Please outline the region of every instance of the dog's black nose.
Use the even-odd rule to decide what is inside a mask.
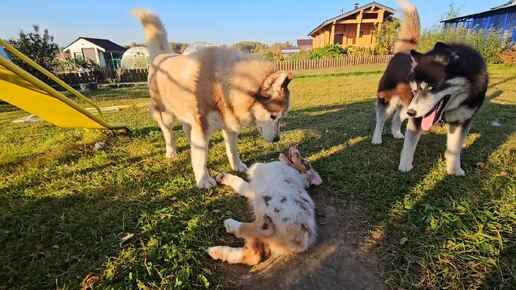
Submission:
[[[407,111],[407,115],[411,117],[414,117],[416,115],[416,111],[414,109],[410,109]]]
[[[280,141],[280,137],[279,136],[275,136],[277,137],[274,137],[273,142],[276,142]]]

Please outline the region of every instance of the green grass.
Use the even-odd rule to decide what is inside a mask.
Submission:
[[[180,154],[177,159],[165,160],[162,135],[145,106],[135,106],[149,102],[145,86],[112,90],[101,90],[90,97],[101,105],[135,105],[107,116],[111,121],[126,122],[133,131],[129,137],[96,130],[62,129],[43,123],[11,124],[12,120],[27,114],[3,105],[0,110],[0,287],[35,289],[49,288],[76,289],[90,271],[102,279],[96,287],[118,289],[144,287],[152,288],[231,287],[239,282],[225,279],[219,263],[212,263],[204,251],[210,245],[238,243],[223,231],[222,221],[228,217],[249,218],[247,203],[224,186],[202,192],[195,187],[187,143],[179,125],[174,129]],[[374,94],[381,74],[344,71],[321,72],[328,75],[298,78],[291,83],[293,108],[283,126],[282,141],[272,145],[262,140],[253,128],[242,132],[238,147],[242,158],[247,164],[275,159],[279,153],[292,144],[299,144],[301,151],[308,155],[323,178],[324,184],[310,191],[315,196],[322,196],[340,209],[352,204],[361,212],[359,217],[349,216],[349,223],[364,218],[367,235],[357,237],[362,251],[373,251],[379,258],[379,265],[388,284],[396,288],[453,288],[514,289],[516,268],[516,184],[514,179],[516,142],[516,69],[492,65],[490,94],[496,98],[486,102],[474,122],[463,157],[467,177],[448,177],[444,173],[445,128],[436,128],[433,133],[422,137],[415,158],[416,167],[409,173],[400,173],[397,168],[402,142],[385,134],[383,146],[371,146],[370,139],[374,124]],[[230,170],[225,154],[221,134],[216,134],[211,141],[209,167],[212,173]],[[94,152],[93,145],[98,141],[107,141],[106,151]],[[475,169],[476,162],[486,162],[485,170]],[[124,243],[120,240],[129,234],[135,235]],[[501,122],[501,127],[490,126],[494,120]]]

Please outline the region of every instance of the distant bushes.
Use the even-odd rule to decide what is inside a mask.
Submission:
[[[431,50],[438,41],[449,43],[463,43],[469,45],[478,50],[488,63],[509,63],[514,62],[515,52],[501,53],[508,47],[509,41],[503,38],[501,34],[496,31],[477,31],[462,29],[453,29],[434,28],[423,31],[417,51],[424,52]],[[359,56],[392,54],[398,33],[399,26],[399,22],[393,20],[393,22],[383,26],[381,31],[377,35],[377,42],[375,46],[370,48],[351,46],[343,47],[339,45],[330,45],[325,47],[313,49],[309,51],[303,51],[291,56],[290,60],[315,59],[330,58],[346,56]]]
[[[516,45],[511,49],[500,53],[500,57],[504,65],[505,64],[507,66],[515,66],[516,64]]]
[[[424,52],[430,50],[434,47],[435,43],[439,41],[447,43],[461,43],[469,45],[479,51],[484,58],[489,63],[502,63],[502,58],[500,53],[506,49],[509,43],[507,39],[504,39],[498,31],[492,30],[488,31],[478,30],[468,30],[463,28],[453,29],[432,28],[424,31],[422,35],[418,49],[419,51]]]
[[[342,47],[338,45],[331,45],[329,46],[312,49],[308,54],[308,59],[314,59],[329,58],[338,57],[342,56],[347,55],[347,49]]]

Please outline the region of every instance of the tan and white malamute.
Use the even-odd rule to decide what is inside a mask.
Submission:
[[[247,167],[239,158],[237,150],[237,134],[243,127],[256,126],[265,140],[269,142],[277,142],[280,138],[279,120],[286,116],[289,108],[289,91],[287,87],[293,76],[292,73],[276,70],[271,62],[222,47],[207,47],[187,56],[173,55],[169,47],[166,32],[160,18],[150,11],[137,9],[132,12],[142,23],[145,37],[152,61],[148,78],[150,93],[153,103],[153,117],[158,123],[164,135],[166,146],[166,157],[172,157],[177,155],[172,133],[172,129],[176,120],[181,121],[186,135],[190,141],[192,163],[197,187],[206,189],[215,186],[217,182],[208,174],[207,165],[208,143],[213,131],[222,130],[230,164],[233,170],[246,171]]]

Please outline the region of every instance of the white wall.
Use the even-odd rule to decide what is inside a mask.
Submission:
[[[80,39],[75,42],[66,48],[64,51],[69,51],[72,58],[76,56],[77,54],[84,58],[82,51],[83,48],[94,48],[96,51],[96,58],[97,56],[96,63],[101,67],[105,67],[106,65],[103,56],[104,49],[84,39]]]

